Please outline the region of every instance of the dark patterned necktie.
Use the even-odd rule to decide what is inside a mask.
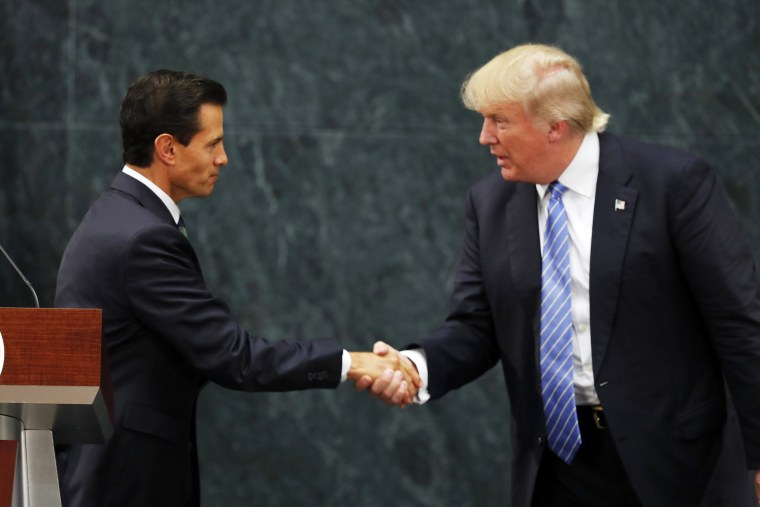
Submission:
[[[182,216],[180,216],[178,221],[177,226],[180,232],[187,238],[188,234],[187,233],[187,229],[183,220]]]

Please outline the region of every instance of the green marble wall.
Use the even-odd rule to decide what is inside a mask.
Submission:
[[[350,349],[368,349],[376,337],[400,345],[427,333],[444,318],[460,238],[463,199],[469,185],[496,166],[478,142],[479,118],[459,105],[458,90],[463,77],[501,50],[526,41],[558,44],[582,61],[598,103],[612,115],[610,131],[695,150],[714,163],[757,253],[760,249],[760,3],[755,0],[702,1],[522,0],[518,1],[284,0],[102,1],[89,0],[0,0],[0,241],[37,287],[43,307],[52,304],[57,264],[70,235],[87,208],[121,167],[117,109],[128,84],[139,74],[162,66],[206,74],[224,83],[229,93],[225,139],[230,160],[211,199],[181,203],[208,282],[249,328],[271,338],[337,336]],[[431,405],[394,411],[345,385],[335,391],[276,394],[241,394],[210,386],[202,395],[199,411],[204,503],[210,506],[386,506],[507,506],[509,479],[508,407],[501,376],[496,371]],[[30,306],[33,299],[11,270],[0,261],[0,306]]]

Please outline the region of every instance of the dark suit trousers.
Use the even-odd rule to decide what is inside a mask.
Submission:
[[[569,465],[560,460],[547,446],[544,451],[535,487],[533,507],[642,507],[632,487],[624,469],[610,433],[607,429],[599,429],[595,423],[590,407],[579,407],[578,413],[582,444],[573,462]]]

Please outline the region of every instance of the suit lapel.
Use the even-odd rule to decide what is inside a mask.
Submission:
[[[117,191],[127,194],[142,206],[151,211],[171,225],[176,225],[170,211],[157,195],[141,182],[119,171],[111,184],[111,188]]]
[[[632,175],[624,163],[617,140],[611,136],[603,134],[600,137],[600,153],[599,174],[596,191],[590,265],[590,314],[591,322],[593,371],[597,377],[605,355],[614,323],[624,260],[637,203],[638,191],[627,185]]]
[[[143,207],[149,210],[168,224],[176,228],[177,226],[171,213],[161,199],[151,190],[145,185],[136,179],[119,171],[111,184],[111,189],[125,194]],[[200,273],[201,270],[200,263],[194,250],[189,242],[186,243],[190,246],[191,258]]]

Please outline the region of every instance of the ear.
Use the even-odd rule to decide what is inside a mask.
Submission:
[[[176,161],[175,146],[175,139],[171,134],[163,133],[154,139],[155,156],[162,162],[167,165],[175,165]]]
[[[569,123],[565,120],[560,120],[549,125],[549,142],[557,142],[561,140],[567,136],[569,132],[570,128]]]

